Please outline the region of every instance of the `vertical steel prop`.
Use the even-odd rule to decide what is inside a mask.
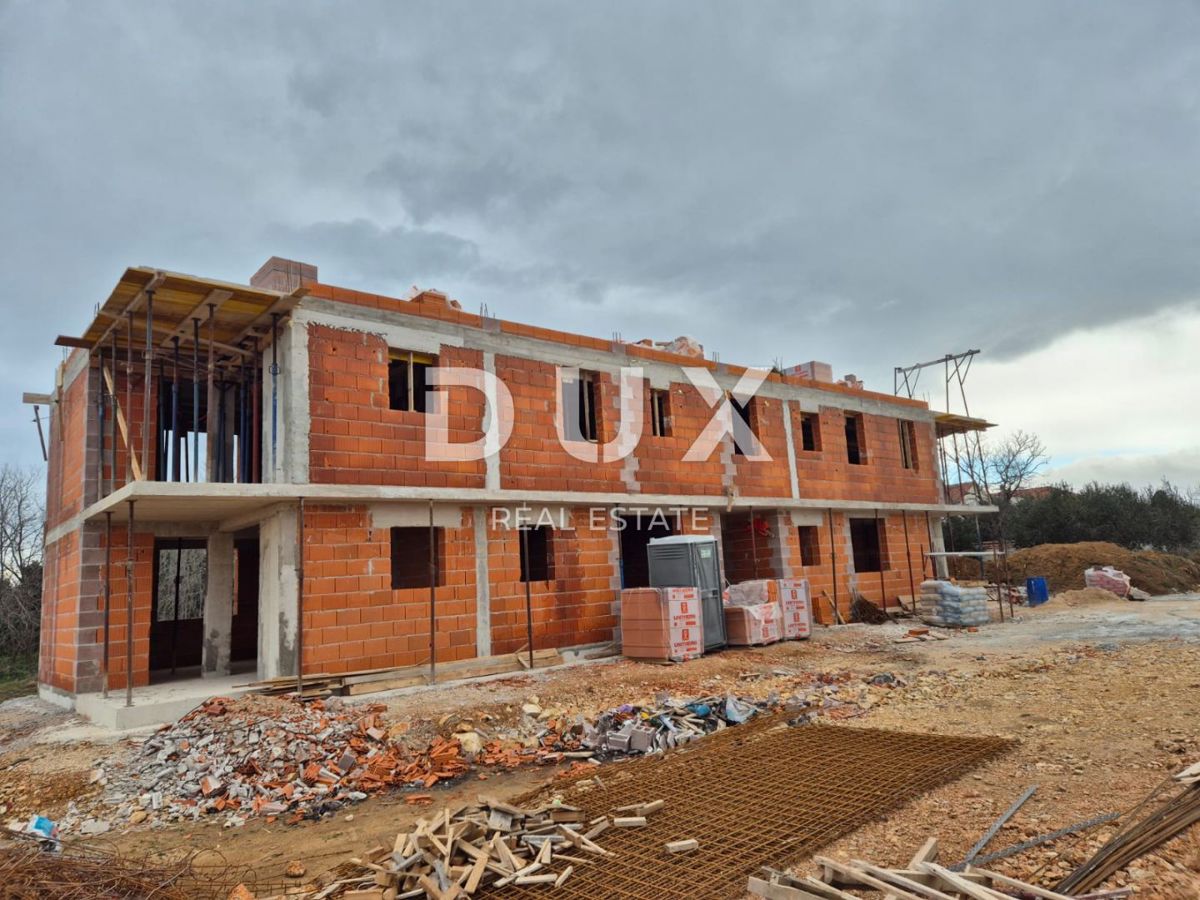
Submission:
[[[430,683],[436,683],[436,627],[435,588],[437,581],[436,538],[434,523],[434,506],[431,498],[429,502],[428,536],[429,546],[429,635],[430,657]]]
[[[130,708],[133,704],[132,693],[133,689],[134,667],[133,661],[134,599],[133,581],[134,573],[134,500],[128,500],[127,536],[126,581],[126,654],[125,658],[126,692],[125,706]]]
[[[105,557],[103,631],[102,667],[103,671],[102,695],[104,699],[108,698],[109,686],[110,640],[111,618],[111,584],[112,510],[105,511]]]
[[[148,478],[150,459],[149,453],[150,443],[152,372],[154,358],[153,341],[153,310],[154,290],[147,291],[144,361],[143,422],[142,446],[143,478]]]
[[[200,410],[199,365],[199,331],[200,321],[199,317],[193,317],[192,392],[192,451],[190,464],[191,468],[192,480],[197,482],[201,481],[199,467],[199,432]]]
[[[528,549],[528,527],[521,527],[520,532],[525,563],[525,570],[524,574],[527,627],[528,657],[528,664],[531,671],[534,667],[534,629],[532,615],[530,568],[530,561]]]

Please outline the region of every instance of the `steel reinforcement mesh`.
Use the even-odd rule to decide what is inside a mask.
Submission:
[[[650,757],[597,769],[600,785],[583,778],[558,789],[565,801],[597,817],[629,804],[665,800],[665,807],[640,828],[609,828],[596,842],[617,855],[607,858],[575,851],[572,855],[588,857],[559,888],[548,891],[545,885],[505,887],[504,897],[615,900],[667,900],[671,898],[733,898],[745,896],[747,876],[764,865],[783,866],[797,862],[827,844],[1015,746],[1015,741],[990,737],[952,737],[840,726],[810,725],[789,728],[778,715],[721,732],[663,756]],[[674,856],[665,851],[667,841],[698,839],[699,850]],[[516,802],[528,805],[547,799],[544,788]]]

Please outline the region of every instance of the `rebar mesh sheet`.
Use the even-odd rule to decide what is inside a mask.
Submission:
[[[641,828],[610,828],[596,841],[617,856],[605,858],[580,852],[572,855],[588,857],[561,887],[548,892],[544,885],[504,888],[505,898],[595,898],[599,900],[666,900],[673,898],[734,898],[744,896],[747,876],[763,865],[779,866],[797,862],[810,853],[933,788],[949,782],[1017,744],[1007,739],[956,737],[823,725],[787,727],[778,716],[723,731],[664,756],[650,757],[597,770],[603,786],[573,785],[566,790],[565,802],[585,808],[592,817],[610,813],[617,807],[663,799],[666,805]],[[664,851],[667,841],[696,838],[701,847],[692,853],[673,855]]]

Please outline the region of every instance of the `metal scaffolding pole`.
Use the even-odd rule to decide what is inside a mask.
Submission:
[[[879,580],[881,592],[881,602],[882,608],[886,611],[888,607],[887,603],[885,581],[884,567],[886,544],[886,519],[880,519],[879,514],[879,510],[875,509],[874,513],[877,536],[879,543]]]
[[[211,481],[218,481],[214,452],[216,445],[214,441],[215,436],[214,421],[215,389],[214,348],[215,304],[209,303],[208,307],[209,311],[208,322],[209,338],[207,360],[206,426],[206,480]]]
[[[912,564],[911,551],[906,511],[902,511],[906,557],[911,596],[911,601],[916,612],[917,594],[915,587],[915,582]]]
[[[751,505],[748,511],[752,553],[752,576],[756,581],[758,578],[758,565],[757,546],[756,531],[754,513],[754,509]]]
[[[149,454],[150,442],[151,407],[151,380],[154,356],[153,339],[153,310],[154,290],[147,290],[144,362],[144,395],[142,444],[143,450],[142,454],[144,467],[143,478],[148,480],[150,458]]]
[[[297,541],[297,638],[296,642],[297,652],[297,695],[302,695],[303,687],[304,615],[304,554],[305,550],[304,537],[304,497],[299,497],[298,502]]]
[[[278,326],[279,314],[272,313],[272,340],[270,373],[271,377],[271,463],[272,481],[277,480],[276,460],[277,456],[278,408],[278,380],[279,368],[277,355],[278,337]]]
[[[199,459],[200,389],[199,384],[199,331],[200,321],[199,317],[193,317],[192,392],[193,413],[192,418],[192,439],[191,480],[200,482]]]
[[[130,311],[127,315],[127,363],[125,377],[125,386],[126,404],[125,417],[127,425],[126,432],[126,455],[127,459],[125,484],[133,482],[133,440],[132,395],[133,351],[133,315]]]
[[[134,500],[128,500],[126,578],[126,653],[125,657],[126,693],[125,707],[130,707],[134,704],[132,698],[134,671],[133,657],[134,605],[134,591],[133,587],[134,571]]]
[[[105,496],[104,487],[105,426],[106,410],[106,387],[104,379],[104,368],[105,352],[102,345],[98,350],[98,376],[97,380],[98,402],[98,427],[99,451],[97,461],[97,476],[96,481],[97,499],[101,499]]]
[[[838,594],[836,564],[836,545],[834,527],[834,515],[833,508],[828,508],[828,526],[830,542],[830,560],[833,596],[833,615],[835,623],[844,624],[838,605]]]
[[[103,681],[102,696],[107,700],[109,692],[110,634],[111,624],[111,582],[112,510],[105,512],[106,523],[105,528],[105,559],[103,629],[103,646],[102,657]]]
[[[117,456],[117,423],[118,401],[116,393],[116,378],[118,355],[115,329],[111,339],[111,380],[108,384],[109,388],[109,397],[112,407],[112,413],[110,420],[109,475],[105,497],[114,490],[117,478],[116,466]]]
[[[183,443],[180,433],[181,418],[180,413],[179,356],[179,339],[176,335],[173,339],[173,359],[172,404],[171,414],[172,424],[171,449],[171,480],[177,482],[182,481],[181,458],[181,448]]]
[[[436,537],[434,522],[434,508],[433,501],[429,500],[428,530],[429,552],[429,636],[430,658],[430,683],[436,683],[436,612],[435,605],[436,595],[435,591],[437,580]],[[274,440],[272,449],[274,455]]]
[[[525,561],[525,570],[524,574],[527,627],[527,644],[529,669],[532,671],[534,667],[534,628],[532,616],[532,611],[530,573],[530,561],[528,549],[528,527],[519,528],[522,542],[522,551]]]

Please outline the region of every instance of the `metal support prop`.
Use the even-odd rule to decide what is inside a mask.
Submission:
[[[304,554],[305,550],[304,533],[304,497],[299,497],[298,502],[297,541],[297,638],[296,642],[297,654],[297,695],[302,694],[303,686],[304,614]]]
[[[429,636],[430,658],[430,683],[436,683],[436,616],[435,603],[436,599],[435,590],[437,580],[436,535],[434,524],[434,508],[433,501],[429,500],[428,534],[429,548]],[[272,450],[274,455],[274,434]]]
[[[928,510],[925,513],[929,551],[932,554],[934,545],[932,526],[930,516]],[[936,563],[934,558],[931,554],[929,558],[931,569],[931,578],[937,580],[937,574]]]
[[[134,668],[133,658],[134,600],[133,580],[134,576],[134,500],[128,500],[127,536],[126,583],[126,656],[125,660],[126,690],[125,707],[133,706],[132,692],[133,688]]]
[[[126,410],[125,417],[127,425],[126,434],[126,450],[127,462],[125,483],[130,484],[133,479],[133,448],[132,387],[133,359],[133,315],[130,311],[127,315],[127,351],[126,358],[125,389]]]
[[[96,480],[97,500],[105,496],[104,487],[105,426],[106,410],[106,388],[103,375],[105,354],[103,346],[98,349],[98,376],[97,380],[98,398],[98,426],[99,450],[97,462],[97,476]]]
[[[833,508],[828,508],[828,526],[830,542],[830,561],[833,592],[833,615],[835,623],[844,625],[838,606],[838,594],[836,564],[836,545],[834,527],[834,515]]]
[[[117,422],[118,402],[116,394],[116,380],[118,352],[116,333],[114,329],[111,340],[111,356],[112,376],[111,389],[109,393],[112,409],[110,420],[109,475],[105,497],[115,489],[117,477],[116,467],[117,455],[117,441],[118,433]],[[104,381],[102,371],[102,383]]]
[[[151,377],[154,357],[153,338],[153,310],[154,290],[147,290],[144,362],[144,395],[142,443],[143,449],[143,478],[147,479],[149,475],[149,462],[151,407]]]
[[[909,531],[907,521],[907,511],[902,511],[908,577],[910,585],[911,599],[915,613],[917,604],[917,593],[915,587],[915,582],[912,564],[911,550],[909,538]]]
[[[758,566],[757,545],[755,519],[753,506],[749,506],[749,522],[752,552],[752,575],[756,581],[758,577]]]
[[[173,614],[171,644],[171,668],[172,676],[177,672],[177,655],[181,577],[182,556],[183,542],[182,538],[177,538],[176,553],[176,564],[173,591],[174,595],[173,604]],[[157,558],[154,563],[157,567]],[[155,606],[152,602],[152,611]]]
[[[179,339],[176,335],[173,339],[173,369],[172,392],[172,408],[171,412],[172,422],[171,451],[172,462],[171,471],[171,480],[177,482],[182,481],[181,460],[181,448],[183,443],[180,433],[181,422],[179,372]]]
[[[879,514],[879,509],[874,510],[876,531],[880,549],[878,562],[879,564],[879,581],[881,592],[881,604],[884,611],[888,609],[886,594],[884,568],[884,561],[886,542],[886,519],[881,520]],[[881,524],[883,521],[882,532],[880,532]]]
[[[261,467],[262,422],[261,395],[261,366],[259,355],[257,338],[254,342],[254,354],[250,368],[252,389],[251,394],[252,419],[251,424],[251,445],[252,449],[251,458],[251,476],[249,480],[260,484],[262,480]]]
[[[103,627],[102,671],[103,677],[102,696],[107,700],[109,689],[110,635],[111,619],[111,583],[112,511],[105,511],[105,559]]]
[[[33,407],[34,419],[37,429],[44,462],[48,462],[48,454],[44,434],[40,417],[40,408],[36,403]]]
[[[276,481],[278,418],[278,375],[280,370],[277,357],[278,335],[278,321],[280,316],[276,313],[272,313],[272,354],[270,370],[271,378],[271,457],[272,481]]]
[[[199,317],[193,317],[192,389],[192,401],[193,405],[192,416],[192,439],[191,480],[200,482],[199,463],[199,445],[200,399],[199,376],[199,331],[200,321]]]
[[[209,303],[208,307],[209,311],[208,322],[209,341],[208,346],[207,362],[206,425],[206,478],[211,481],[220,481],[217,475],[214,436],[214,393],[215,389],[214,346],[215,304]]]
[[[530,571],[530,561],[528,549],[528,539],[529,527],[520,528],[522,546],[525,562],[525,593],[527,628],[527,644],[529,669],[532,671],[534,667],[534,628],[532,614]]]

